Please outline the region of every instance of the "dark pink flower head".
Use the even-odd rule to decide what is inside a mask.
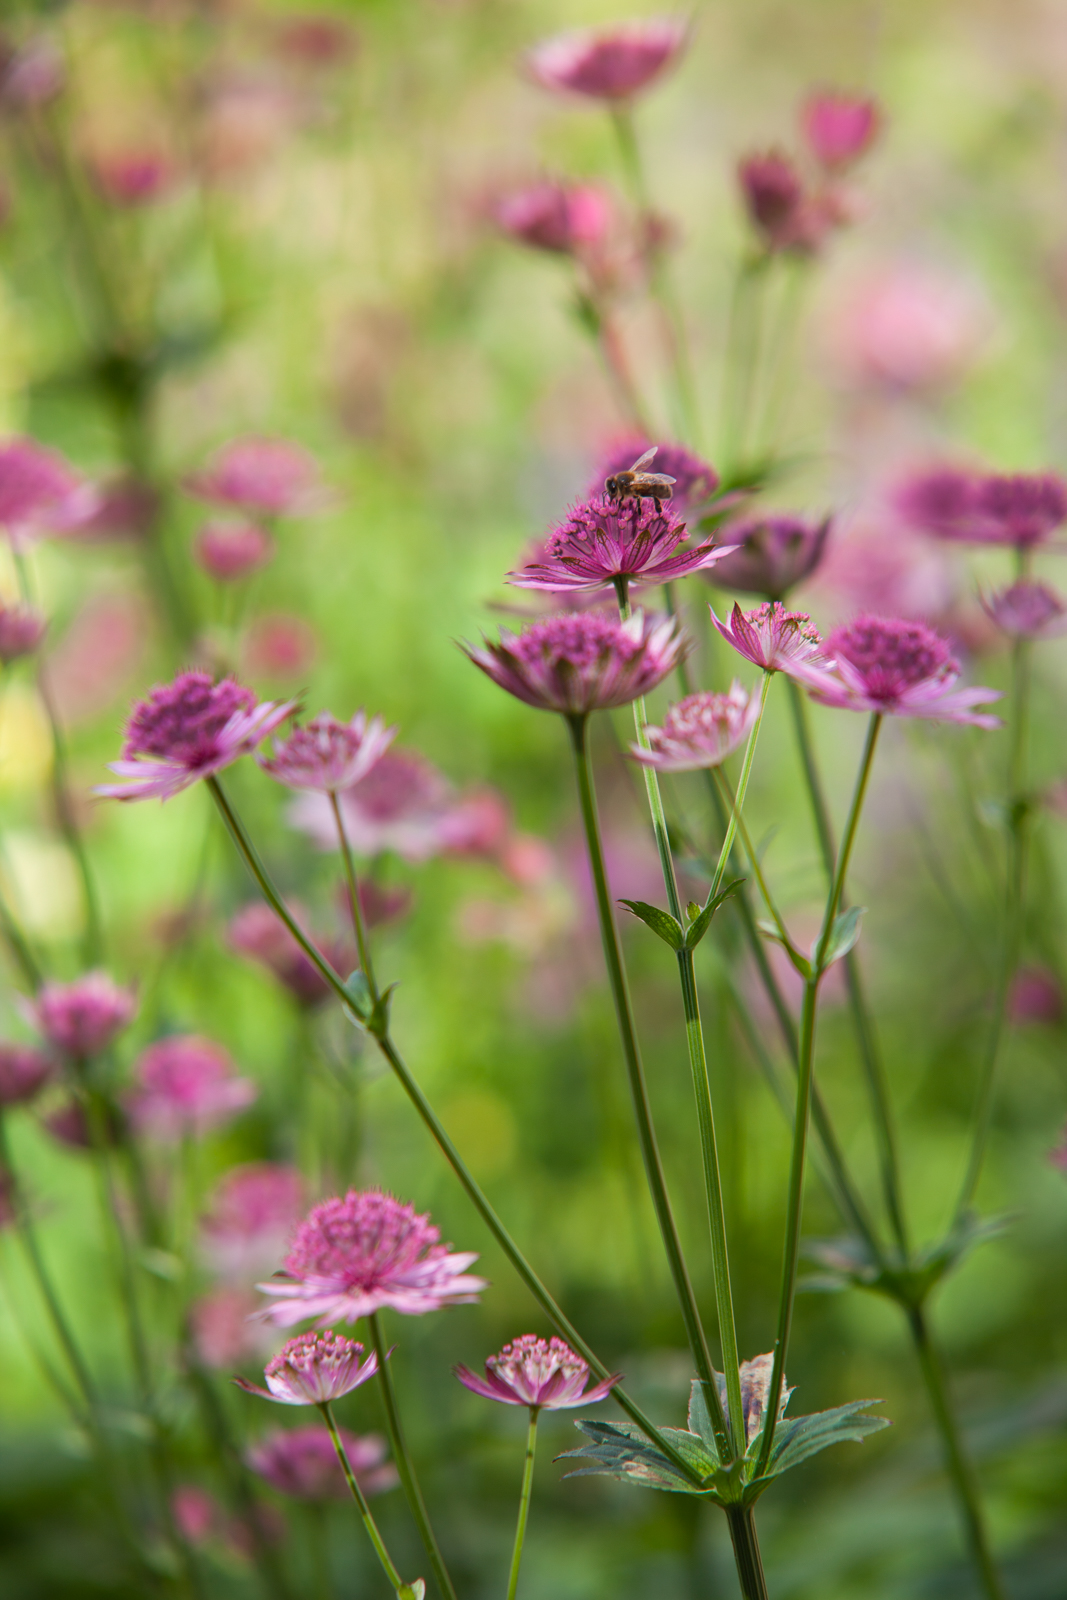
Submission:
[[[350,1392],[376,1374],[378,1368],[376,1356],[373,1352],[363,1361],[363,1345],[332,1332],[307,1332],[291,1338],[265,1368],[266,1390],[240,1377],[233,1379],[236,1384],[247,1391],[284,1404],[303,1405],[328,1403]]]
[[[1024,966],[1018,970],[1012,983],[1008,998],[1008,1014],[1012,1022],[1018,1024],[1039,1023],[1049,1025],[1057,1025],[1063,1023],[1065,1011],[1064,991],[1056,975],[1046,967]]]
[[[749,692],[735,679],[727,693],[706,692],[693,694],[670,706],[662,726],[648,726],[649,750],[635,744],[630,746],[630,755],[639,762],[663,772],[678,772],[717,767],[746,742],[758,716],[761,693],[758,685]]]
[[[95,180],[104,198],[116,206],[135,207],[149,204],[161,198],[174,187],[178,176],[178,169],[166,155],[156,152],[123,151],[97,156],[92,164]]]
[[[603,30],[575,30],[548,39],[529,52],[525,62],[530,75],[544,87],[600,99],[624,101],[644,89],[676,59],[686,42],[688,30],[686,22],[664,16],[625,22]]]
[[[718,488],[719,476],[711,465],[680,444],[660,444],[648,469],[674,478],[670,505],[679,517],[685,518],[704,506]],[[627,470],[651,448],[652,441],[634,435],[613,448],[603,460],[596,476],[589,487],[586,498],[592,502],[603,494],[606,478]]]
[[[261,1314],[282,1327],[315,1317],[320,1327],[339,1320],[353,1322],[386,1306],[405,1314],[420,1314],[458,1303],[473,1303],[487,1283],[465,1271],[478,1258],[475,1252],[454,1253],[439,1243],[440,1233],[427,1217],[383,1192],[350,1190],[343,1198],[332,1198],[315,1206],[298,1229],[284,1262],[285,1272],[258,1287],[276,1301]]]
[[[508,235],[532,247],[554,253],[577,256],[604,243],[612,224],[612,207],[608,195],[597,187],[546,180],[507,195],[496,204],[494,211],[495,222]]]
[[[685,643],[674,618],[649,616],[637,611],[625,623],[597,612],[563,613],[533,624],[518,635],[502,630],[499,642],[486,640],[483,648],[463,647],[469,659],[502,688],[531,706],[572,716],[626,704],[651,691],[670,672],[684,653]]]
[[[124,800],[155,798],[165,800],[199,780],[218,772],[252,750],[295,709],[295,703],[256,702],[253,692],[228,678],[215,682],[207,671],[195,670],[180,673],[171,684],[155,686],[147,700],[137,703],[127,723],[121,761],[110,764],[110,769],[128,782],[98,787],[96,793]]]
[[[801,176],[791,158],[780,151],[772,150],[744,157],[738,166],[738,181],[752,227],[767,250],[809,253],[817,249],[829,227],[841,219],[834,214],[834,209],[806,192]]]
[[[275,1430],[247,1451],[246,1461],[251,1470],[281,1493],[303,1500],[316,1501],[348,1498],[349,1490],[330,1433],[325,1427],[312,1424],[304,1427]],[[376,1434],[358,1436],[339,1428],[339,1433],[350,1465],[364,1496],[372,1496],[395,1486],[399,1481],[396,1468],[386,1460],[387,1448],[384,1438]]]
[[[297,1225],[302,1210],[303,1184],[297,1169],[266,1161],[237,1167],[225,1175],[217,1187],[210,1212],[202,1219],[200,1235],[201,1249],[216,1274],[222,1277],[250,1279],[269,1269],[282,1256]]]
[[[949,642],[921,622],[862,615],[850,624],[835,629],[827,639],[827,650],[833,658],[838,683],[830,686],[817,685],[813,694],[821,703],[845,709],[964,723],[987,728],[1001,726],[998,717],[976,712],[973,707],[1001,698],[999,691],[985,688],[953,689],[961,669],[951,656]]]
[[[195,559],[202,569],[219,582],[237,581],[266,565],[274,555],[274,543],[269,534],[255,523],[247,521],[220,521],[207,522],[197,535],[193,549]]]
[[[787,611],[780,602],[770,602],[744,614],[736,603],[727,623],[720,622],[713,608],[709,608],[714,625],[725,640],[746,659],[764,671],[780,671],[808,685],[833,684],[827,652],[807,613]]]
[[[517,587],[558,592],[599,589],[608,584],[632,586],[658,584],[704,569],[722,558],[731,547],[715,548],[711,542],[679,550],[686,538],[686,529],[667,504],[660,512],[635,500],[614,506],[606,498],[580,503],[548,537],[544,559],[508,574],[508,581]]]
[[[321,712],[305,726],[296,726],[285,740],[275,741],[271,758],[259,756],[259,764],[277,781],[293,789],[327,793],[350,788],[364,780],[395,738],[396,728],[387,728],[381,715],[370,719],[361,709],[348,723],[341,722],[328,712]]]
[[[1067,520],[1067,481],[1052,473],[1008,476],[979,474],[948,466],[926,470],[906,482],[897,493],[897,508],[909,525],[934,536],[955,541],[1029,548],[1044,541]]]
[[[96,970],[68,983],[47,983],[41,988],[32,1006],[31,1014],[41,1032],[54,1047],[70,1057],[82,1059],[98,1054],[129,1024],[137,1010],[137,1000],[132,990],[120,988],[105,971]]]
[[[570,1408],[601,1402],[621,1379],[622,1374],[615,1374],[588,1388],[589,1370],[587,1363],[562,1340],[553,1336],[548,1342],[532,1333],[511,1341],[496,1355],[488,1357],[485,1364],[486,1378],[478,1376],[462,1365],[455,1367],[455,1374],[467,1388],[480,1395],[512,1405],[551,1410]]]
[[[257,901],[244,906],[232,919],[228,931],[228,940],[234,950],[266,967],[290,992],[302,1006],[313,1007],[328,999],[333,992],[285,926],[265,902]],[[308,914],[300,904],[291,901],[286,903],[290,914],[335,971],[343,972],[351,969],[355,962],[354,952],[346,941],[310,936]]]
[[[33,1099],[51,1075],[54,1063],[41,1051],[32,1046],[9,1041],[0,1041],[0,1107],[25,1103]]]
[[[186,1136],[201,1134],[228,1121],[255,1100],[259,1090],[251,1080],[235,1076],[229,1054],[216,1043],[196,1035],[173,1035],[155,1042],[141,1054],[134,1069],[139,1086],[130,1098],[129,1109],[136,1128],[164,1141],[174,1141]]]
[[[781,600],[789,590],[813,572],[821,561],[831,524],[828,517],[819,522],[789,515],[770,514],[751,518],[727,526],[723,536],[734,548],[709,576],[716,585],[734,591],[759,594],[773,600]]]
[[[95,1140],[84,1107],[78,1100],[70,1099],[48,1114],[43,1120],[43,1125],[56,1140],[71,1149],[88,1150],[93,1148]],[[125,1140],[127,1133],[126,1119],[119,1107],[111,1105],[106,1108],[103,1133],[107,1144],[115,1148]]]
[[[47,628],[47,622],[43,614],[33,608],[19,605],[8,607],[0,604],[0,662],[6,665],[36,651]]]
[[[801,126],[808,146],[817,161],[829,171],[837,171],[852,164],[867,151],[880,132],[882,120],[877,102],[871,98],[834,91],[824,90],[813,94],[804,105],[801,116]]]
[[[1053,590],[1039,582],[1024,580],[981,600],[984,609],[1004,632],[1015,638],[1042,639],[1054,636],[1067,629],[1067,605]]]
[[[15,437],[0,444],[0,524],[16,548],[24,548],[28,541],[45,534],[61,534],[76,529],[96,512],[99,501],[97,490],[75,474],[60,456],[43,448],[31,439]]]
[[[235,506],[252,515],[300,515],[321,505],[324,499],[317,464],[313,457],[301,447],[284,440],[247,436],[233,441],[221,449],[210,466],[187,480],[186,487],[193,494],[210,502]]]

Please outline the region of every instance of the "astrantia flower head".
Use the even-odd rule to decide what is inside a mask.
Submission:
[[[825,168],[833,172],[849,166],[865,153],[877,137],[881,126],[881,116],[877,102],[870,98],[834,91],[822,90],[811,96],[802,110],[801,123],[806,141],[814,157]]]
[[[146,700],[135,704],[126,729],[121,761],[110,764],[110,769],[128,782],[98,787],[96,793],[124,800],[155,798],[166,800],[197,781],[218,772],[252,750],[295,709],[296,703],[256,702],[253,692],[228,678],[216,683],[205,670],[181,672],[172,683],[155,687]]]
[[[599,589],[608,584],[632,586],[662,583],[704,569],[723,558],[731,547],[715,548],[711,542],[681,550],[687,528],[666,505],[662,510],[648,509],[636,500],[613,506],[605,497],[580,503],[548,537],[544,559],[508,574],[508,581],[517,587],[561,592]]]
[[[326,1404],[350,1392],[376,1374],[378,1368],[376,1355],[372,1352],[363,1360],[363,1344],[330,1332],[308,1332],[291,1338],[265,1368],[266,1390],[240,1377],[233,1379],[236,1384],[247,1391],[281,1403],[293,1405]]]
[[[833,684],[826,649],[807,613],[789,611],[779,602],[770,602],[744,614],[736,603],[728,622],[722,623],[710,606],[712,621],[723,638],[746,659],[765,671],[780,671],[808,685]]]
[[[821,561],[830,527],[828,517],[819,522],[788,515],[772,514],[729,525],[724,536],[734,548],[709,576],[714,584],[730,590],[758,594],[780,601],[792,588],[815,570]]]
[[[149,204],[164,197],[175,186],[180,174],[175,164],[162,152],[130,150],[98,155],[91,163],[93,176],[104,198],[113,204],[124,207],[136,207]]]
[[[652,690],[675,666],[686,648],[674,618],[649,616],[637,611],[625,623],[600,613],[564,613],[533,624],[518,635],[502,630],[499,642],[486,640],[483,648],[463,647],[470,660],[497,684],[530,706],[574,716],[629,703]]]
[[[982,599],[983,608],[1004,632],[1015,638],[1044,639],[1057,635],[1067,629],[1067,605],[1054,591],[1042,583],[1027,580],[1018,582],[1003,590]]]
[[[350,1191],[342,1198],[332,1198],[315,1206],[298,1229],[284,1263],[285,1271],[258,1287],[276,1301],[261,1314],[282,1327],[315,1317],[320,1327],[339,1320],[353,1322],[386,1306],[405,1314],[422,1314],[452,1304],[474,1302],[487,1283],[465,1271],[478,1257],[472,1252],[455,1253],[439,1243],[440,1233],[429,1218],[381,1191]]]
[[[686,41],[688,29],[685,21],[664,17],[629,21],[604,30],[575,30],[550,38],[529,52],[525,62],[532,77],[545,87],[605,100],[625,100],[644,89],[678,56]]]
[[[98,1054],[130,1023],[138,1008],[134,993],[117,985],[105,971],[96,970],[68,983],[48,983],[41,988],[31,1008],[33,1018],[45,1038],[60,1051],[73,1058],[83,1059]]]
[[[239,953],[263,965],[282,983],[302,1006],[313,1007],[330,997],[333,992],[321,974],[271,908],[262,901],[248,903],[232,918],[228,931],[229,944]],[[354,964],[354,953],[347,941],[311,935],[309,919],[303,906],[290,900],[286,906],[296,922],[335,971],[349,971]]]
[[[281,1493],[306,1501],[347,1499],[349,1491],[330,1433],[325,1427],[313,1424],[296,1428],[275,1430],[248,1450],[245,1460],[252,1471]],[[378,1434],[358,1436],[338,1427],[346,1456],[363,1494],[368,1497],[394,1487],[399,1480],[396,1468],[386,1460],[387,1448],[385,1440]]]
[[[295,1168],[268,1162],[258,1162],[235,1168],[223,1177],[216,1189],[211,1209],[201,1222],[201,1248],[216,1273],[224,1277],[249,1279],[270,1268],[284,1251],[298,1223],[302,1206],[303,1179]]]
[[[833,631],[826,641],[834,662],[837,685],[816,685],[813,696],[824,704],[851,710],[965,723],[986,728],[1001,726],[998,717],[976,712],[973,708],[1000,698],[1000,691],[980,687],[954,689],[961,668],[952,657],[948,641],[920,622],[863,615],[851,623]]]
[[[1067,482],[1053,473],[1006,476],[978,474],[950,466],[932,468],[913,477],[898,490],[897,506],[906,521],[919,530],[947,540],[1028,548],[1043,542],[1067,520]]]
[[[269,535],[255,523],[247,521],[213,521],[204,525],[197,536],[193,549],[198,564],[212,577],[221,582],[235,582],[264,566],[273,557],[274,545]]]
[[[252,1103],[259,1091],[253,1081],[235,1076],[229,1054],[215,1042],[193,1035],[175,1035],[159,1040],[144,1051],[136,1063],[135,1073],[139,1086],[130,1099],[129,1109],[135,1126],[155,1137],[169,1142],[191,1134],[200,1134],[225,1122]]]
[[[97,490],[75,474],[66,462],[55,453],[44,449],[31,439],[15,437],[0,444],[0,524],[16,548],[24,548],[28,541],[45,534],[66,533],[76,528],[94,514],[100,501]]]
[[[256,437],[235,439],[222,448],[207,469],[190,477],[185,484],[189,492],[212,503],[235,506],[253,515],[298,515],[314,509],[324,501],[317,464],[312,456],[302,448],[285,440]]]
[[[671,497],[671,508],[677,516],[685,518],[707,503],[718,487],[719,476],[710,464],[683,446],[675,444],[657,444],[655,457],[647,469],[674,478]],[[613,447],[603,460],[596,476],[590,485],[586,498],[591,501],[602,496],[607,478],[627,470],[651,448],[653,441],[635,435]]]
[[[662,726],[649,726],[646,731],[651,749],[631,744],[630,753],[638,762],[664,772],[681,772],[718,766],[746,741],[758,716],[761,693],[758,685],[748,692],[737,679],[727,693],[697,692],[670,706]]]
[[[0,661],[5,665],[34,652],[39,646],[47,627],[47,621],[40,612],[30,607],[22,606],[7,607],[0,604]]]
[[[828,227],[836,220],[832,207],[821,203],[806,192],[801,176],[791,158],[780,151],[772,150],[744,157],[738,167],[738,180],[749,219],[762,244],[768,251],[790,251],[809,253],[817,249]]]
[[[455,1375],[467,1388],[480,1395],[512,1405],[551,1410],[570,1408],[601,1402],[621,1379],[622,1374],[615,1374],[587,1388],[590,1368],[562,1339],[554,1337],[547,1341],[531,1333],[511,1341],[497,1354],[486,1359],[484,1379],[462,1365],[455,1367]]]
[[[578,256],[604,242],[612,222],[611,202],[605,192],[595,187],[545,180],[505,196],[494,207],[495,221],[504,232],[532,247],[554,253]]]
[[[53,1063],[43,1052],[30,1045],[2,1040],[0,1044],[0,1107],[26,1103],[33,1099],[53,1072]]]
[[[328,712],[321,712],[305,726],[297,726],[283,741],[275,741],[271,758],[259,756],[259,764],[275,779],[290,788],[324,793],[347,789],[365,778],[395,738],[396,728],[386,728],[380,715],[370,720],[362,709],[347,723],[340,722]]]

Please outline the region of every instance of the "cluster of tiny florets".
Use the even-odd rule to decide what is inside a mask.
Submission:
[[[255,703],[254,693],[228,678],[215,684],[208,672],[197,670],[180,674],[172,683],[157,686],[146,700],[135,705],[127,726],[123,754],[127,759],[140,755],[162,757],[192,765],[215,753],[217,738],[235,713],[250,711]]]
[[[344,1197],[331,1198],[315,1206],[297,1230],[284,1265],[293,1276],[327,1278],[366,1288],[404,1272],[420,1261],[442,1257],[448,1252],[439,1244],[440,1230],[424,1215],[381,1192],[348,1192]]]
[[[832,633],[827,643],[830,654],[836,659],[844,659],[861,674],[871,695],[892,695],[908,687],[960,669],[951,656],[948,642],[921,623],[892,619],[862,617]]]

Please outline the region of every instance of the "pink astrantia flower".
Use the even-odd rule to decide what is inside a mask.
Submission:
[[[898,490],[897,507],[907,522],[919,530],[952,541],[1030,548],[1044,541],[1067,520],[1067,482],[1053,473],[1008,476],[979,474],[950,466],[932,468],[912,478]]]
[[[228,929],[228,940],[234,950],[266,967],[290,992],[302,1006],[313,1007],[328,999],[333,992],[286,927],[266,903],[256,901],[244,906],[232,919]],[[346,941],[310,935],[308,914],[300,903],[289,901],[286,908],[330,966],[339,972],[349,971],[355,962],[354,952]]]
[[[149,204],[161,198],[174,187],[179,174],[176,165],[166,156],[157,152],[123,151],[99,155],[91,163],[94,178],[104,198],[117,206],[136,207]]]
[[[255,1316],[259,1303],[251,1287],[220,1285],[193,1301],[189,1309],[189,1324],[197,1356],[204,1365],[214,1370],[230,1370],[246,1362],[261,1362],[277,1352],[278,1333]]]
[[[975,711],[974,707],[1000,698],[1000,692],[982,687],[954,689],[961,667],[951,656],[949,642],[920,622],[863,615],[848,625],[835,629],[827,639],[827,649],[832,656],[838,681],[836,686],[817,685],[812,692],[818,701],[839,708],[890,715],[932,719],[992,728],[1002,725],[996,716]]]
[[[95,513],[99,502],[97,490],[75,474],[60,456],[43,448],[31,439],[16,437],[0,443],[0,524],[17,550],[24,548],[29,541],[44,534],[62,534],[77,528]]]
[[[456,1377],[470,1390],[484,1397],[512,1405],[551,1410],[573,1408],[602,1401],[623,1376],[617,1373],[587,1388],[590,1368],[563,1340],[553,1336],[549,1341],[529,1333],[506,1344],[500,1352],[486,1359],[484,1379],[461,1364],[454,1369]]]
[[[0,1107],[26,1103],[33,1099],[54,1071],[54,1064],[43,1052],[32,1046],[4,1040],[0,1044]]]
[[[324,1426],[312,1425],[290,1429],[278,1429],[250,1448],[245,1459],[251,1470],[278,1491],[298,1499],[313,1501],[348,1498],[349,1490],[330,1433]],[[385,1440],[377,1434],[358,1436],[339,1428],[339,1433],[350,1465],[364,1496],[372,1496],[394,1487],[399,1481],[395,1466],[386,1460],[387,1448]]]
[[[405,1314],[418,1315],[450,1305],[475,1302],[486,1281],[465,1271],[477,1258],[476,1252],[453,1252],[439,1243],[440,1231],[426,1216],[383,1192],[350,1190],[343,1198],[331,1198],[315,1206],[298,1229],[284,1263],[285,1271],[257,1287],[276,1301],[261,1314],[283,1328],[313,1317],[321,1327],[340,1320],[353,1322],[386,1306]]]
[[[835,212],[830,197],[809,196],[793,160],[781,151],[773,150],[744,157],[737,168],[738,181],[749,219],[761,242],[768,251],[792,251],[804,254],[817,250],[830,226],[842,219]]]
[[[864,154],[878,136],[881,126],[881,115],[877,102],[870,98],[834,91],[822,90],[811,96],[802,110],[801,125],[807,144],[815,158],[824,168],[833,171],[849,166]]]
[[[684,518],[705,505],[718,487],[719,476],[711,465],[681,445],[659,444],[649,470],[673,477],[671,505],[676,514]],[[586,500],[595,500],[603,494],[606,478],[629,469],[654,443],[640,436],[635,436],[621,442],[606,455],[587,492]]]
[[[564,613],[534,624],[517,635],[502,629],[500,642],[486,640],[483,649],[462,646],[469,659],[501,687],[531,706],[574,716],[625,704],[651,691],[672,670],[684,653],[685,642],[673,617],[647,617],[638,610],[625,623],[599,613]]]
[[[200,1237],[201,1251],[219,1277],[251,1279],[269,1268],[283,1254],[298,1223],[303,1206],[303,1183],[299,1172],[292,1167],[265,1161],[237,1167],[226,1174],[217,1186],[210,1211],[201,1221]]]
[[[789,590],[813,572],[821,561],[831,524],[828,517],[819,522],[788,515],[770,514],[751,518],[727,526],[725,537],[734,548],[709,576],[713,584],[729,590],[759,594],[771,600],[781,600]]]
[[[835,300],[829,340],[838,364],[852,382],[884,388],[892,393],[942,389],[958,380],[978,356],[990,333],[991,312],[974,284],[967,280],[906,261],[881,266]]]
[[[274,553],[274,543],[268,534],[255,523],[247,521],[213,521],[205,524],[196,537],[193,552],[200,567],[219,582],[235,582],[268,564]]]
[[[532,77],[544,87],[599,99],[626,100],[650,85],[678,55],[686,42],[688,30],[686,22],[662,16],[622,23],[605,30],[574,30],[548,39],[528,53],[525,64]]]
[[[709,608],[714,625],[725,640],[745,658],[766,672],[780,671],[810,686],[835,684],[830,672],[832,664],[818,632],[813,626],[807,613],[787,611],[780,602],[769,602],[745,614],[735,602],[729,621],[725,623],[719,620],[713,608]]]
[[[498,201],[493,212],[496,223],[508,235],[532,247],[557,254],[578,255],[603,243],[612,224],[612,207],[608,195],[597,187],[546,180],[509,194]]]
[[[643,502],[631,501],[615,507],[606,499],[596,499],[578,505],[548,537],[545,558],[508,574],[508,581],[516,587],[561,592],[598,589],[610,584],[630,586],[658,584],[707,568],[727,554],[732,547],[715,548],[711,542],[680,551],[686,536],[686,527],[667,506],[661,511],[643,508]]]
[[[129,1024],[138,1009],[134,991],[119,987],[106,972],[96,969],[69,983],[47,983],[40,990],[30,1010],[37,1027],[51,1044],[70,1057],[82,1059],[98,1054]]]
[[[224,446],[207,469],[191,476],[185,483],[189,492],[209,502],[235,506],[253,515],[300,515],[321,505],[324,498],[317,465],[313,457],[301,447],[284,440],[255,437],[236,439]]]
[[[320,713],[305,726],[296,726],[285,740],[275,741],[271,757],[259,756],[259,764],[277,781],[293,789],[325,793],[348,789],[364,780],[396,736],[396,728],[387,728],[381,715],[371,719],[361,710],[346,724],[327,712]]]
[[[1047,586],[1038,582],[1022,580],[988,597],[982,597],[983,608],[1004,632],[1013,637],[1040,640],[1060,634],[1067,628],[1067,604]]]
[[[727,693],[702,692],[690,695],[669,707],[662,726],[649,726],[646,731],[651,748],[647,750],[636,744],[630,746],[630,755],[639,762],[663,772],[682,772],[718,766],[746,741],[758,716],[761,693],[758,685],[748,692],[736,678]]]
[[[0,604],[0,662],[6,665],[37,650],[47,628],[47,620],[38,610],[20,605],[8,607]]]
[[[196,1035],[175,1035],[158,1040],[141,1054],[134,1069],[140,1087],[131,1095],[129,1109],[136,1127],[162,1140],[173,1141],[189,1135],[199,1135],[226,1122],[254,1101],[259,1089],[250,1079],[235,1077],[229,1055],[220,1045]]]
[[[235,1377],[234,1382],[246,1391],[284,1404],[303,1405],[328,1403],[352,1391],[378,1373],[377,1355],[372,1352],[363,1360],[363,1345],[332,1332],[307,1332],[291,1338],[265,1367],[266,1390],[241,1377]]]
[[[253,692],[228,678],[215,683],[208,672],[197,670],[180,673],[170,684],[156,686],[145,701],[136,703],[127,724],[121,760],[110,764],[110,769],[128,782],[97,787],[96,793],[122,800],[168,799],[199,780],[220,771],[253,749],[295,709],[296,703],[256,702]]]

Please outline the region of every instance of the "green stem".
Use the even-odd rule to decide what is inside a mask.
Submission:
[[[342,1441],[335,1424],[328,1401],[317,1405],[328,1429],[349,1489],[386,1576],[397,1594],[404,1588],[404,1582],[392,1561],[350,1464]]]
[[[748,739],[737,789],[735,802],[731,810],[724,839],[708,896],[709,902],[718,893],[734,843],[739,819],[743,810],[759,732],[767,701],[772,676],[772,672],[764,672],[758,714]]]
[[[597,324],[597,346],[615,391],[618,402],[629,423],[645,438],[651,438],[653,430],[642,399],[635,383],[621,334],[617,324],[607,309],[601,306],[593,306]]]
[[[360,966],[368,985],[373,1000],[376,1004],[379,998],[359,897],[358,885],[353,858],[336,791],[329,791],[329,798],[338,835],[345,871],[352,922],[357,944]]]
[[[771,258],[767,254],[745,255],[739,263],[731,300],[723,365],[723,385],[720,422],[720,447],[723,464],[723,478],[727,483],[745,475],[747,442],[757,374],[763,304],[763,291]]]
[[[753,1506],[732,1505],[726,1509],[727,1521],[734,1552],[741,1592],[745,1600],[768,1600],[768,1594],[756,1532]]]
[[[530,1504],[535,1458],[539,1408],[532,1405],[529,1409],[529,1425],[515,1539],[509,1577],[506,1600],[515,1600]]]
[[[377,1357],[378,1377],[392,1453],[412,1515],[416,1523],[440,1589],[446,1600],[456,1600],[454,1588],[433,1530],[411,1458],[403,1435],[389,1363],[389,1353],[385,1345],[378,1313],[373,1313],[367,1319],[374,1350]]]

